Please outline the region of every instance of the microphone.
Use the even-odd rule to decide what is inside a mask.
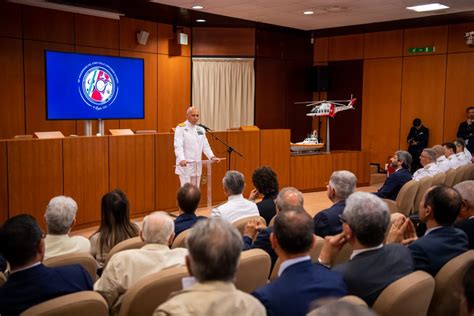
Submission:
[[[203,128],[207,131],[211,131],[213,130],[208,127],[202,124],[199,124],[197,125]]]

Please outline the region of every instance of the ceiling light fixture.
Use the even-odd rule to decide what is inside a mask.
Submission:
[[[449,7],[445,5],[437,3],[430,3],[432,4],[418,5],[419,6],[406,7],[406,9],[411,10],[418,12],[423,12],[439,10],[448,9]]]
[[[310,15],[314,14],[314,11],[304,11],[303,14],[306,15]]]
[[[193,8],[191,9],[200,10],[204,8],[204,7],[200,5],[195,5],[191,7]]]
[[[207,21],[204,19],[197,19],[196,22],[200,23],[204,23]]]
[[[336,6],[329,6],[331,7],[327,7],[323,9],[324,11],[331,12],[339,12],[343,11],[347,9],[346,7]]]

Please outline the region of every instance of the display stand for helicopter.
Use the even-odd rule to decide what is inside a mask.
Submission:
[[[88,136],[92,136],[92,120],[85,120],[84,123],[84,135]],[[98,119],[97,121],[98,131],[97,136],[103,136],[105,135],[104,120]]]
[[[327,116],[326,125],[326,152],[329,153],[330,151],[330,120],[330,116]]]

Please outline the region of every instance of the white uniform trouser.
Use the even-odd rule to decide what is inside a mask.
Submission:
[[[181,187],[184,186],[185,183],[191,183],[195,185],[199,188],[200,184],[201,176],[187,176],[179,175],[180,183]]]

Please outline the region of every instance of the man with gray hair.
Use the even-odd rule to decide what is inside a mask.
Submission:
[[[143,219],[143,227],[140,233],[141,239],[146,242],[146,245],[139,249],[126,250],[119,252],[113,256],[105,267],[102,276],[94,285],[94,290],[100,293],[106,300],[111,309],[111,314],[118,314],[120,309],[123,294],[140,279],[148,275],[171,267],[184,265],[186,256],[188,252],[185,248],[170,249],[169,247],[174,239],[174,223],[167,213],[161,212],[154,212]]]
[[[458,191],[462,199],[461,210],[458,216],[458,220],[455,224],[455,227],[459,228],[465,232],[468,238],[469,244],[469,249],[474,249],[474,180],[469,180],[456,184],[453,188]]]
[[[210,316],[233,315],[266,315],[265,309],[258,300],[248,294],[236,289],[233,283],[235,276],[241,252],[242,244],[240,233],[228,222],[220,218],[212,218],[195,223],[187,238],[186,243],[190,255],[186,256],[186,265],[192,278],[183,279],[183,284],[193,284],[180,291],[172,294],[168,300],[157,308],[154,313],[155,316],[168,315],[206,315]]]
[[[347,285],[349,294],[355,295],[361,298],[371,307],[381,292],[391,283],[413,271],[414,265],[410,252],[404,245],[396,244],[384,245],[384,239],[390,220],[390,214],[386,203],[376,196],[365,192],[355,192],[346,201],[346,207],[341,216],[343,227],[342,233],[335,236],[327,236],[320,254],[319,261],[322,265],[329,267],[332,260],[346,243],[350,243],[353,250],[349,262],[338,265],[332,269],[342,274]]]
[[[381,188],[375,193],[378,197],[387,199],[396,200],[398,194],[401,188],[404,184],[412,179],[412,175],[409,170],[412,160],[411,154],[406,151],[399,150],[395,152],[394,156],[391,159],[391,166],[395,168],[395,172],[390,175],[386,180]]]
[[[91,245],[87,238],[80,236],[68,236],[75,223],[77,210],[78,208],[77,204],[72,198],[65,196],[58,196],[51,199],[46,209],[44,216],[47,228],[47,234],[45,238],[45,252],[44,259],[71,253],[89,253]]]
[[[430,148],[424,148],[420,156],[420,162],[423,167],[417,170],[413,175],[413,179],[418,181],[427,176],[432,177],[437,174],[441,172],[442,172],[438,167],[436,164],[436,155],[435,150],[434,150]]]
[[[357,182],[357,177],[352,173],[345,170],[333,172],[327,185],[327,197],[334,203],[331,207],[320,212],[315,215],[313,220],[314,222],[314,233],[319,236],[324,237],[328,235],[336,235],[342,231],[342,225],[339,218],[345,207],[345,200],[354,192]]]
[[[232,223],[242,218],[253,216],[259,216],[259,212],[255,203],[244,198],[242,193],[245,186],[244,174],[234,170],[230,171],[227,171],[222,180],[223,190],[228,199],[225,203],[219,205],[211,211],[211,217],[221,217],[231,223]]]

